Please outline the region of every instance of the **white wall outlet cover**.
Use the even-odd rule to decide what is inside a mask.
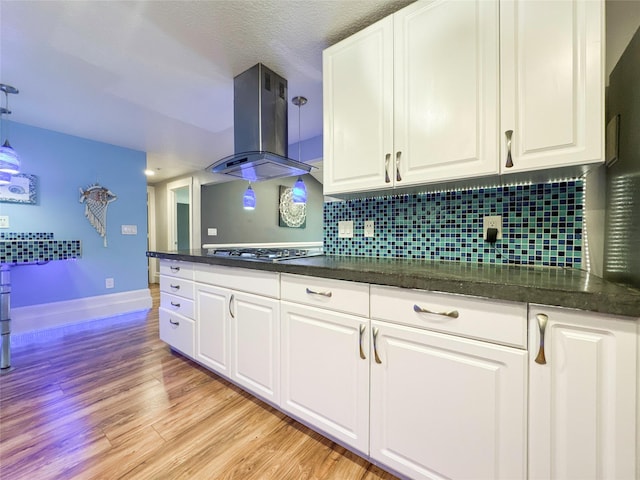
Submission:
[[[217,236],[217,228],[208,228],[207,231],[207,235],[210,236]]]
[[[496,240],[502,239],[502,215],[497,215],[493,216],[483,216],[483,239],[487,240],[487,232],[489,228],[496,228],[498,231],[496,238]]]
[[[105,286],[107,289],[112,288],[114,288],[114,279],[112,278],[106,278],[105,281]]]
[[[7,216],[0,216],[0,228],[9,228],[9,217]]]
[[[365,221],[364,226],[364,236],[367,237],[374,237],[375,235],[375,225],[374,221]]]

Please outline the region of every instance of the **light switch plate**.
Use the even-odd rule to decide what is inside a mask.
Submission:
[[[0,216],[0,228],[9,228],[9,217],[7,216]]]
[[[121,231],[122,235],[137,235],[137,225],[121,225]]]
[[[352,238],[353,236],[353,221],[339,221],[338,224],[338,237],[341,238]]]

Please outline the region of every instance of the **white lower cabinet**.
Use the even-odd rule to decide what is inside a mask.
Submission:
[[[281,408],[288,413],[367,456],[369,443],[369,365],[368,318],[283,301],[281,305],[282,333],[282,387]]]
[[[188,356],[193,358],[195,347],[195,327],[193,307],[194,299],[193,267],[191,263],[187,262],[162,259],[160,263],[160,297],[159,320],[159,338],[175,349]]]
[[[222,375],[229,376],[229,330],[227,318],[227,313],[230,307],[231,295],[230,290],[211,285],[196,283],[196,346],[195,359],[207,367]]]
[[[239,292],[232,292],[229,312],[231,365],[231,379],[235,382],[256,395],[277,405],[280,398],[280,302],[275,299]]]
[[[207,265],[200,265],[195,268],[195,321],[196,325],[195,344],[195,360],[214,371],[226,377],[246,390],[276,405],[279,403],[280,381],[280,325],[279,302],[279,274],[274,272],[255,271],[246,269]]]
[[[517,332],[526,330],[526,304],[502,302],[388,287],[371,286],[371,318],[372,344],[370,418],[370,455],[373,460],[413,479],[526,479],[527,350],[499,344],[491,337],[502,338],[501,327],[508,318],[513,325],[511,343],[517,343],[521,335]],[[483,341],[463,336],[469,331],[478,336],[477,325],[483,325]]]
[[[538,305],[530,305],[529,313],[530,353],[530,372],[529,479],[607,479],[630,480],[639,478],[640,472],[636,470],[636,429],[639,373],[637,369],[638,339],[638,322],[632,319]]]

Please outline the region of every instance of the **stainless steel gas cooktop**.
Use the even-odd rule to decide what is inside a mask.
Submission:
[[[261,248],[225,247],[223,248],[207,248],[207,255],[215,257],[224,257],[258,261],[275,262],[298,258],[304,258],[314,256],[323,255],[323,247],[295,248]]]

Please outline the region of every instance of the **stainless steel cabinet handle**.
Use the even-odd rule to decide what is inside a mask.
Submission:
[[[382,362],[378,354],[377,345],[377,338],[379,331],[379,329],[374,327],[372,330],[373,338],[374,358],[376,363],[381,364]]]
[[[179,322],[178,321],[174,321],[171,319],[169,319],[170,324],[172,325],[179,326]]]
[[[332,292],[330,291],[318,292],[320,291],[314,291],[308,288],[306,288],[306,293],[309,294],[324,296],[329,298],[332,297]]]
[[[425,309],[416,304],[414,304],[413,310],[418,313],[425,313],[432,314],[449,317],[452,318],[457,318],[459,317],[459,313],[457,310],[453,310],[448,312],[439,312],[431,311],[427,309]]]
[[[399,167],[401,155],[401,151],[398,151],[396,154],[396,160],[395,164],[396,168],[396,181],[400,182],[402,180]]]
[[[543,365],[547,363],[546,360],[544,348],[544,343],[545,333],[548,317],[546,314],[537,314],[536,317],[538,323],[540,334],[540,341],[539,350],[535,362]]]
[[[180,267],[170,266],[171,271],[176,272],[180,271]]]
[[[514,164],[513,164],[511,151],[512,141],[513,130],[507,130],[505,133],[507,141],[507,155],[505,168],[509,168],[513,167]]]
[[[175,285],[171,284],[170,287],[171,288],[177,290],[181,289],[180,288],[180,285]]]
[[[181,305],[180,303],[176,303],[172,301],[170,302],[172,306],[177,307],[179,308]]]
[[[232,310],[232,304],[234,300],[234,295],[233,293],[230,297],[229,302],[229,312],[232,318],[235,318],[235,316]]]
[[[385,183],[389,183],[391,182],[389,174],[389,166],[391,155],[389,152],[385,157]]]
[[[359,328],[359,348],[360,358],[362,359],[366,359],[366,356],[363,349],[363,339],[366,328],[365,324],[361,324]]]

